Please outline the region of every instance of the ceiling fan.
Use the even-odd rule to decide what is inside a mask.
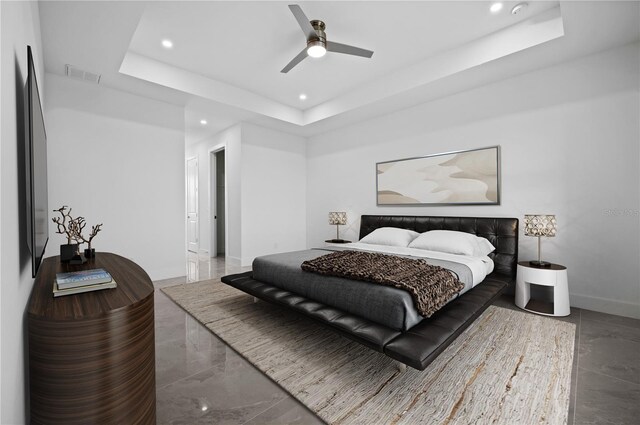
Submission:
[[[327,40],[325,30],[325,22],[318,20],[309,20],[299,5],[289,5],[289,7],[305,35],[307,46],[280,71],[283,73],[287,73],[304,59],[308,56],[315,57],[323,57],[327,51],[371,58],[374,52],[369,50],[330,41]]]

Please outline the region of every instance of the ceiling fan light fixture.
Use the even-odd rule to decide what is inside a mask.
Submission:
[[[318,58],[323,57],[326,53],[326,49],[325,44],[320,40],[314,40],[308,42],[307,47],[307,53],[309,57]]]

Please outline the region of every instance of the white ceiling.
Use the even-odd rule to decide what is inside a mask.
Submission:
[[[310,19],[320,19],[326,22],[327,39],[373,50],[375,55],[369,59],[340,54],[328,54],[320,59],[307,58],[287,74],[280,73],[281,69],[306,46],[305,37],[285,2],[199,2],[188,5],[172,2],[159,2],[148,6],[144,12],[129,46],[131,52],[244,89],[295,108],[307,109],[332,99],[356,87],[417,63],[425,59],[516,23],[557,5],[556,1],[533,3],[527,12],[517,16],[506,13],[491,15],[486,2],[304,2],[301,6]],[[159,42],[164,38],[172,39],[174,46],[171,50],[163,48]],[[300,92],[309,96],[305,102],[299,100]]]
[[[514,16],[508,12],[517,2],[507,1],[501,14],[491,15],[488,1],[441,2],[298,2],[309,18],[325,20],[328,39],[373,50],[372,59],[329,53],[321,59],[306,59],[286,75],[279,72],[304,46],[304,37],[285,2],[40,2],[40,12],[46,72],[63,74],[66,62],[101,75],[103,85],[186,106],[185,121],[188,141],[198,140],[243,119],[301,135],[312,135],[429,100],[640,39],[638,2],[578,2],[532,1],[524,13]],[[169,50],[160,47],[162,38],[171,38],[175,46]],[[307,101],[298,100],[299,93],[307,93]],[[200,118],[207,118],[207,126],[199,125]]]

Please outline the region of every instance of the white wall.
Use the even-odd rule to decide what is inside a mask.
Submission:
[[[306,244],[306,147],[304,138],[246,123],[241,123],[193,145],[186,147],[185,158],[198,157],[199,165],[199,179],[200,249],[209,251],[211,216],[209,204],[210,189],[209,170],[209,151],[225,146],[225,161],[227,196],[226,221],[227,225],[226,258],[235,264],[250,265],[254,258],[259,255],[303,249]]]
[[[306,139],[304,138],[246,123],[242,125],[242,265],[250,265],[255,257],[266,254],[304,249],[306,245]]]
[[[154,280],[185,275],[184,192],[184,112],[182,107],[47,73],[45,111],[47,119],[49,174],[49,204],[52,210],[64,205],[71,206],[75,214],[85,217],[90,226],[97,223],[104,223],[103,229],[94,240],[93,245],[96,250],[116,253],[131,259],[140,265]],[[50,255],[56,255],[58,246],[65,242],[64,236],[55,234],[55,226],[51,223]]]
[[[635,44],[510,79],[311,138],[308,145],[307,246],[316,246],[334,234],[335,228],[327,224],[327,211],[347,210],[350,223],[340,236],[357,240],[360,214],[385,214],[523,217],[525,213],[552,213],[557,215],[559,227],[557,237],[543,240],[543,258],[568,266],[572,305],[617,314],[640,317],[640,286],[638,270],[640,221],[638,216],[640,197],[639,45]],[[377,207],[375,201],[375,162],[496,145],[502,146],[502,206],[416,207]],[[536,238],[520,236],[520,259],[532,259],[536,254]]]
[[[241,239],[242,223],[241,193],[242,187],[241,165],[242,151],[241,136],[242,138],[242,126],[239,124],[231,128],[222,132],[225,139],[225,150],[226,198],[226,257],[231,260],[231,264],[240,264],[242,255]]]
[[[26,402],[27,397],[26,374],[27,359],[25,349],[26,340],[25,311],[32,286],[30,254],[27,247],[26,224],[24,205],[26,195],[24,157],[20,147],[24,144],[23,111],[23,92],[27,74],[27,45],[32,45],[40,92],[42,97],[45,85],[44,79],[38,6],[37,2],[0,2],[0,90],[1,94],[0,119],[1,123],[0,168],[2,172],[0,204],[0,224],[1,244],[0,271],[1,275],[0,294],[1,327],[0,342],[1,373],[0,386],[0,424],[14,424],[27,422]],[[45,113],[45,123],[49,122]]]

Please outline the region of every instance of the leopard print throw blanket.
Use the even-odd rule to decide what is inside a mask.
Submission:
[[[464,288],[463,284],[452,271],[438,266],[434,266],[421,259],[413,259],[377,253],[346,250],[335,252],[310,260],[304,261],[301,266],[304,271],[320,274],[370,282],[398,288],[409,292],[419,313],[426,318],[431,316]]]

